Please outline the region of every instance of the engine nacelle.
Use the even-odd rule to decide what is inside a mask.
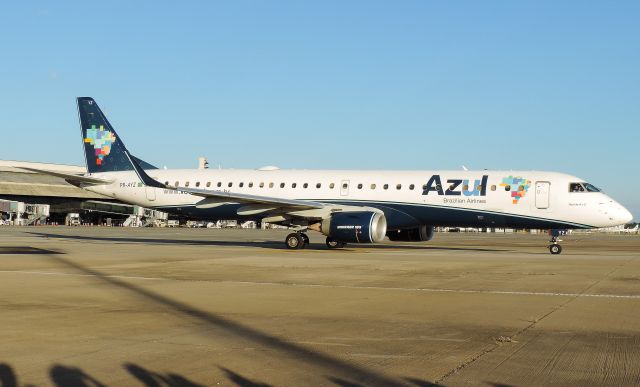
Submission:
[[[323,220],[321,224],[320,231],[324,234],[338,241],[356,243],[377,243],[382,241],[386,235],[387,225],[386,219],[383,213],[364,211],[359,212],[338,212]]]
[[[413,242],[428,241],[432,239],[434,234],[434,226],[420,225],[419,227],[410,229],[396,230],[389,231],[387,234],[388,238],[392,241]]]

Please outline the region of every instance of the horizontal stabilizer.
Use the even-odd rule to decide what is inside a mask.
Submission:
[[[64,179],[71,183],[90,185],[98,185],[109,184],[113,182],[111,180],[103,179],[98,178],[59,172],[55,171],[46,170],[27,167],[16,167],[16,168],[42,174],[59,177]]]

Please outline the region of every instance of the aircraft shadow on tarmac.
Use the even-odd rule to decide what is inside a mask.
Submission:
[[[123,243],[162,244],[189,245],[190,246],[215,246],[248,247],[256,247],[277,250],[288,250],[282,242],[272,241],[227,241],[205,240],[171,239],[142,238],[120,237],[102,237],[92,236],[70,235],[46,233],[34,232],[28,232],[28,234],[48,238],[96,241]],[[351,249],[365,248],[370,249],[391,249],[424,250],[465,251],[492,252],[507,252],[513,250],[487,248],[465,247],[450,247],[438,246],[416,245],[365,244],[365,245],[351,244],[347,248],[336,250],[339,251],[347,251]],[[323,244],[317,244],[311,243],[307,249],[320,250],[331,250]]]
[[[98,280],[128,292],[144,301],[157,304],[173,312],[209,325],[231,335],[274,350],[284,355],[290,360],[301,362],[316,369],[322,374],[329,375],[328,380],[340,386],[356,386],[360,384],[367,386],[435,386],[429,382],[409,378],[397,379],[378,372],[314,350],[269,334],[219,315],[201,310],[181,302],[107,275],[57,255],[47,256],[54,262],[92,276]],[[123,366],[135,377],[147,386],[196,386],[195,382],[187,385],[188,380],[178,375],[163,375],[149,371],[132,363],[128,363]],[[50,375],[54,383],[62,382],[64,386],[102,386],[103,384],[90,377],[79,369],[60,366],[54,366],[51,370]],[[240,386],[266,386],[266,384],[252,381],[230,370],[219,367],[230,381]],[[0,387],[16,387],[16,379],[9,366],[3,365],[0,369]]]
[[[18,255],[25,254],[23,255],[53,254],[59,254],[61,253],[51,250],[43,249],[27,246],[0,246],[0,255],[10,254],[13,255]]]

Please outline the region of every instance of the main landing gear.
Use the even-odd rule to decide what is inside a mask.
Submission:
[[[348,244],[345,242],[339,241],[334,239],[330,237],[327,237],[326,240],[326,244],[330,249],[337,248],[342,248],[346,246]]]
[[[306,247],[309,243],[309,237],[305,233],[299,232],[288,234],[285,240],[285,244],[288,249],[301,249]]]
[[[295,232],[288,235],[285,240],[285,244],[287,248],[292,250],[305,248],[309,243],[309,238],[306,233],[300,232]],[[330,249],[337,248],[344,248],[348,243],[340,241],[334,239],[330,237],[326,237],[326,244]]]

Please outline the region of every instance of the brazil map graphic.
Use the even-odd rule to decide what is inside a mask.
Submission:
[[[96,161],[96,165],[101,165],[105,156],[109,155],[112,145],[116,140],[116,136],[112,132],[105,130],[103,124],[96,128],[96,125],[91,125],[91,128],[86,128],[86,138],[84,138],[84,142],[93,145],[95,151]]]
[[[500,185],[511,193],[512,201],[513,204],[518,204],[519,200],[526,195],[531,185],[531,181],[520,177],[509,176],[502,179],[502,183]]]

